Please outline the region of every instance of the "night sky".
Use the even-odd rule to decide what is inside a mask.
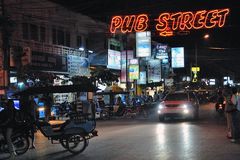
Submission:
[[[227,8],[230,8],[230,14],[227,19],[225,26],[222,28],[208,29],[204,29],[192,31],[187,35],[178,35],[171,37],[160,37],[152,29],[152,39],[157,42],[166,43],[172,46],[184,46],[186,51],[187,56],[190,60],[186,62],[188,66],[194,60],[195,48],[195,43],[198,43],[198,63],[202,69],[201,73],[202,76],[215,77],[220,77],[225,75],[228,73],[233,74],[235,78],[240,80],[240,43],[239,39],[240,31],[240,0],[166,0],[137,0],[139,1],[122,0],[118,1],[114,0],[93,0],[89,1],[85,0],[51,0],[64,6],[65,7],[89,16],[93,18],[104,22],[110,24],[111,17],[115,15],[124,15],[144,13],[148,14],[151,17],[158,17],[159,13],[166,12],[193,11]],[[203,40],[203,35],[207,33],[211,36],[208,40]],[[186,68],[184,72],[187,72]]]

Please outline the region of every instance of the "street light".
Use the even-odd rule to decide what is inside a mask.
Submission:
[[[195,40],[195,67],[199,66],[197,64],[198,61],[197,59],[198,53],[198,47],[197,40]],[[204,40],[208,40],[210,37],[210,35],[208,34],[204,34],[203,38]],[[192,71],[191,72],[192,74]],[[192,75],[191,76],[192,78]]]
[[[195,41],[195,64],[197,67],[197,60],[198,52],[198,48],[197,41]],[[208,40],[210,37],[210,35],[208,34],[204,34],[203,38],[204,40]]]
[[[210,35],[209,37],[209,34],[205,34],[203,38],[205,39],[209,39]]]

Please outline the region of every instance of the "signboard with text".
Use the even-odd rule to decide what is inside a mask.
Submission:
[[[73,75],[88,76],[90,76],[90,72],[89,68],[90,66],[88,58],[77,56],[72,55],[68,55],[67,57],[68,63],[68,72]]]
[[[147,31],[148,32],[137,32],[136,35],[136,57],[147,57],[151,56],[151,32]]]
[[[60,55],[44,53],[40,52],[32,51],[32,54],[31,59],[32,57],[31,64],[31,69],[36,70],[54,71],[65,72],[67,72],[67,58],[64,56],[60,56]]]
[[[107,68],[119,70],[121,69],[121,52],[119,51],[108,49],[108,63]]]
[[[121,54],[121,75],[120,79],[121,83],[127,82],[126,81],[126,51],[122,51]],[[128,50],[127,53],[128,65],[129,67],[129,60],[132,59],[133,59],[133,50]],[[128,80],[129,82],[131,81],[128,76]]]
[[[151,59],[153,60],[149,60],[148,63],[148,83],[159,82],[161,81],[161,61],[157,59]]]
[[[171,48],[171,52],[172,58],[171,60],[172,68],[183,68],[184,66],[184,47],[174,47],[176,48]]]
[[[229,15],[230,11],[227,7],[223,9],[201,10],[193,12],[189,11],[177,12],[173,13],[167,12],[162,13],[157,17],[152,17],[155,23],[154,25],[156,30],[160,36],[173,36],[175,31],[184,31],[201,29],[205,28],[207,29],[216,27],[220,28],[224,26],[228,15]],[[143,32],[149,30],[150,26],[150,16],[146,14],[141,14],[137,15],[129,15],[121,16],[119,15],[112,17],[110,25],[110,32],[115,33],[119,31],[123,33],[139,32]]]

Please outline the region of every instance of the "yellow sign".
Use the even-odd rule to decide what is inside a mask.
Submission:
[[[200,71],[200,67],[193,67],[191,68],[192,72],[199,72]]]

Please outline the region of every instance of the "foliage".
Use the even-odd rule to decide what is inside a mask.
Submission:
[[[97,83],[102,83],[102,84],[106,83],[107,85],[111,85],[113,81],[114,82],[118,82],[118,75],[115,74],[108,69],[98,68],[97,69],[91,72],[92,77],[96,80],[99,82]]]

